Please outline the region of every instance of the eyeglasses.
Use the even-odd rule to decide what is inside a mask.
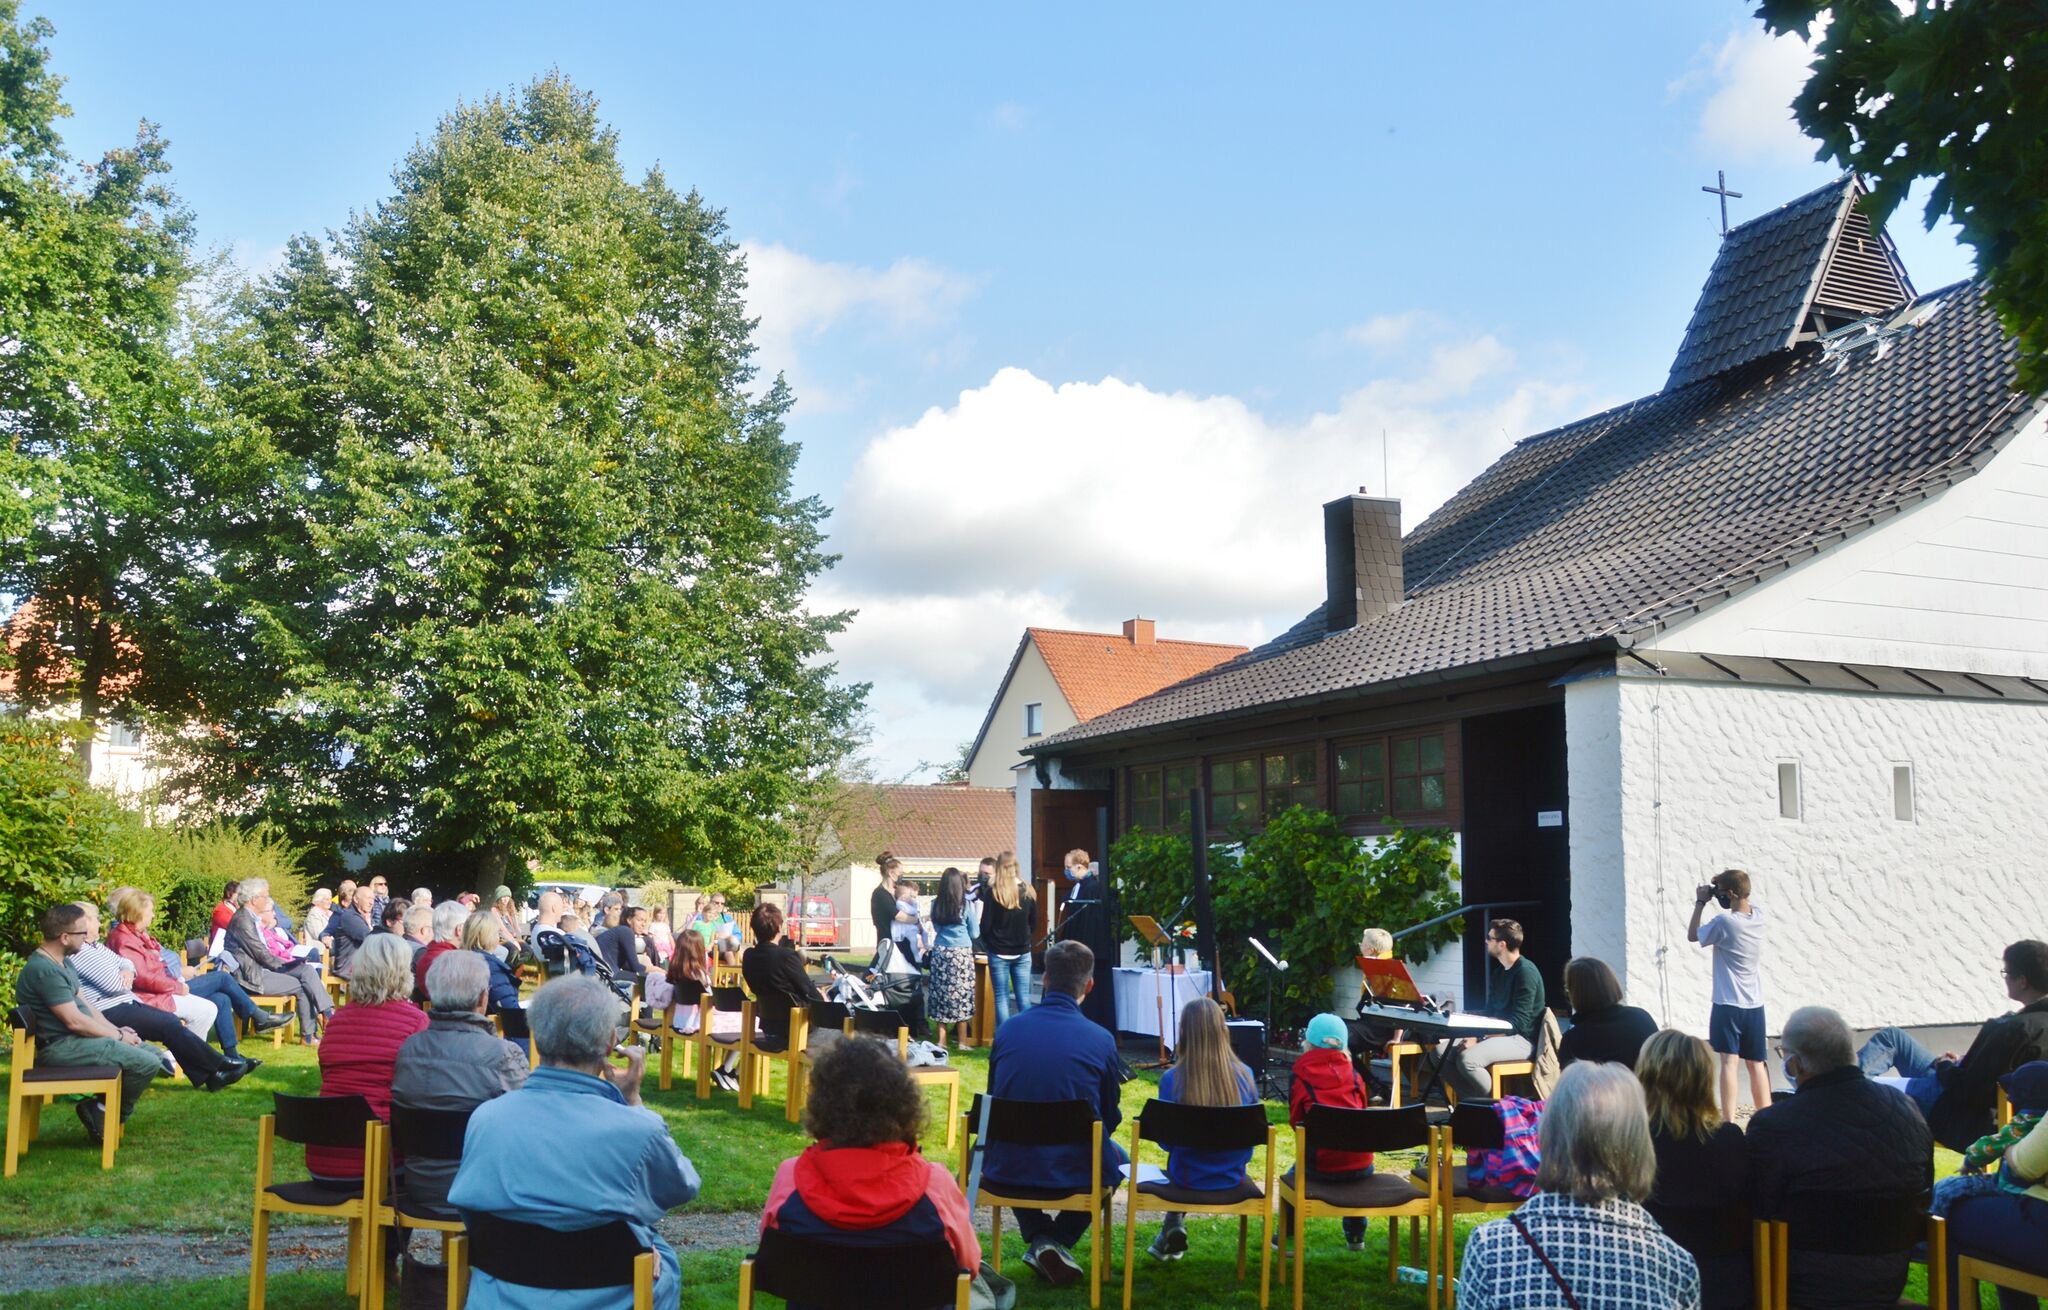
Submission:
[[[64,932],[60,934],[60,938],[80,937],[83,938],[91,935],[87,930],[79,929]]]

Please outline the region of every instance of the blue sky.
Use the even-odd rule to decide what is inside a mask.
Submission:
[[[1829,179],[1785,110],[1805,58],[1794,42],[1767,40],[1743,3],[1269,8],[1164,6],[721,9],[643,5],[170,6],[29,2],[58,26],[53,52],[75,112],[64,132],[86,154],[158,120],[204,240],[259,268],[295,233],[333,228],[386,193],[393,164],[453,104],[558,68],[599,96],[631,168],[655,163],[723,208],[750,254],[763,363],[792,377],[803,486],[836,507],[834,541],[845,556],[817,600],[862,610],[839,652],[849,674],[874,681],[875,756],[890,773],[944,757],[974,732],[1023,625],[1102,627],[1144,613],[1167,635],[1256,642],[1300,616],[1320,590],[1319,502],[1363,484],[1383,490],[1381,443],[1410,527],[1515,438],[1658,387],[1715,250],[1719,217],[1699,185],[1728,170],[1737,223]],[[1913,211],[1891,226],[1923,291],[1969,275],[1968,253]]]

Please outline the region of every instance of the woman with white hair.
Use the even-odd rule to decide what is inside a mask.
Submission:
[[[412,953],[402,938],[382,932],[367,939],[356,955],[348,993],[349,1001],[334,1013],[320,1050],[321,1096],[363,1095],[380,1118],[388,1120],[396,1054],[407,1039],[429,1027],[428,1017],[412,1001]],[[353,1180],[363,1177],[361,1145],[306,1147],[307,1168],[316,1178]]]
[[[264,878],[241,879],[235,894],[238,907],[226,929],[225,946],[236,962],[236,979],[253,995],[294,997],[302,1042],[317,1046],[322,1023],[332,1011],[332,1003],[317,965],[275,954],[265,942],[259,917],[273,906],[268,883]]]
[[[1468,1240],[1461,1272],[1460,1302],[1469,1310],[1491,1310],[1496,1307],[1568,1304],[1579,1310],[1699,1310],[1702,1288],[1694,1258],[1661,1231],[1641,1204],[1652,1192],[1656,1165],[1643,1091],[1632,1072],[1616,1064],[1578,1063],[1566,1069],[1545,1105],[1540,1128],[1539,1193],[1505,1220],[1480,1225]]]
[[[312,893],[311,903],[302,922],[302,929],[308,942],[319,943],[327,934],[327,930],[333,911],[333,893],[325,888],[319,888]]]

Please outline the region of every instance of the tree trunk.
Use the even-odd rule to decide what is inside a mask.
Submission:
[[[511,857],[510,847],[503,843],[492,842],[484,845],[478,865],[476,890],[486,904],[490,903],[492,894],[498,885],[509,885],[508,873]]]
[[[96,611],[90,620],[84,662],[80,682],[79,719],[83,731],[75,746],[75,759],[81,777],[90,783],[98,724],[103,711],[102,684],[111,671],[114,653],[110,625],[102,613]]]

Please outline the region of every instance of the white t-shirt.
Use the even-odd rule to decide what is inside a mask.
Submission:
[[[1701,924],[1698,940],[1701,947],[1714,947],[1712,1003],[1747,1009],[1761,1008],[1764,1004],[1760,966],[1764,935],[1762,908],[1752,903],[1747,913],[1723,912]]]

